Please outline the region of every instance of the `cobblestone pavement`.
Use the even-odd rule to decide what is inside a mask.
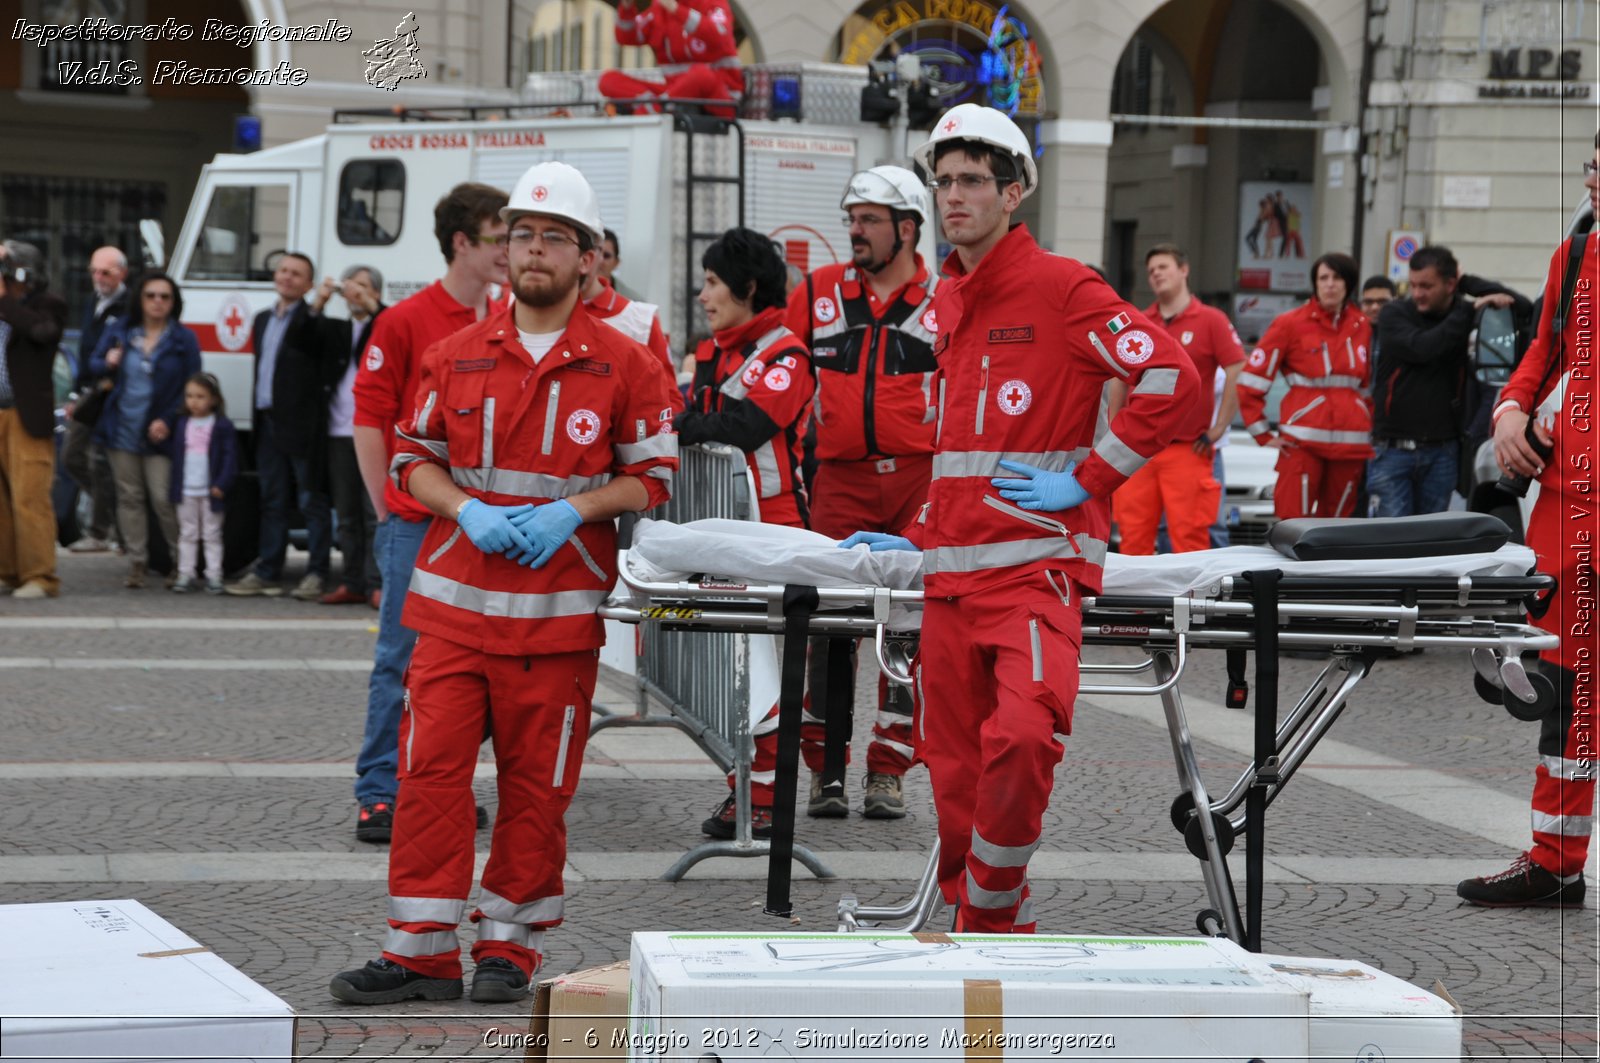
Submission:
[[[516,1054],[486,1043],[488,1029],[521,1030],[528,1005],[417,1004],[370,1010],[337,1004],[325,992],[329,976],[374,956],[383,930],[385,850],[354,841],[350,767],[360,736],[375,615],[365,608],[121,590],[122,563],[113,557],[62,557],[65,595],[56,601],[0,603],[0,892],[0,904],[134,896],[283,998],[299,1011],[299,1052],[308,1059],[401,1056],[508,1058]],[[1265,946],[1273,952],[1364,960],[1423,987],[1441,982],[1464,1007],[1467,1058],[1596,1059],[1597,913],[1469,909],[1456,901],[1455,879],[1504,867],[1524,842],[1536,730],[1477,700],[1466,661],[1432,653],[1380,663],[1310,764],[1274,805],[1268,820]],[[633,929],[833,929],[839,895],[852,891],[866,904],[898,902],[908,894],[934,830],[925,772],[907,778],[908,818],[897,822],[801,820],[798,837],[841,873],[820,881],[797,870],[792,923],[762,915],[764,860],[707,860],[676,884],[657,878],[674,857],[701,841],[697,824],[726,793],[720,775],[682,734],[666,729],[614,728],[595,736],[570,817],[568,921],[548,938],[547,974],[625,958]],[[1167,819],[1177,787],[1160,713],[1121,699],[1082,700],[1033,876],[1044,931],[1187,935],[1206,900],[1198,869]],[[1216,708],[1225,684],[1220,659],[1198,656],[1184,682],[1205,775],[1215,791],[1236,777],[1243,763],[1235,715]],[[1284,699],[1315,675],[1315,661],[1284,660]],[[629,688],[611,677],[600,701],[631,712]],[[855,733],[867,733],[872,683],[862,682]],[[481,765],[479,801],[495,807],[493,764]],[[851,786],[859,788],[860,746]]]

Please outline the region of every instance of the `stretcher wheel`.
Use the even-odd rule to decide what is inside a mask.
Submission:
[[[1476,693],[1487,703],[1498,705],[1503,704],[1503,699],[1508,696],[1503,687],[1497,685],[1479,673],[1474,672],[1473,682]]]
[[[1222,915],[1215,910],[1207,908],[1198,913],[1196,917],[1196,929],[1202,936],[1219,937],[1225,936],[1225,925]]]
[[[1193,855],[1202,861],[1210,859],[1206,849],[1201,820],[1197,817],[1189,820],[1184,830],[1186,846]],[[1211,818],[1216,835],[1220,853],[1224,856],[1231,852],[1235,839],[1235,833],[1231,822],[1225,817],[1213,811]]]
[[[1537,671],[1530,671],[1527,677],[1535,692],[1536,696],[1532,703],[1524,702],[1508,690],[1503,693],[1502,703],[1510,715],[1519,720],[1527,722],[1536,722],[1541,720],[1555,707],[1557,696],[1555,684],[1547,675]]]
[[[1188,792],[1183,792],[1175,798],[1170,807],[1170,816],[1173,827],[1181,834],[1185,832],[1192,817],[1195,806],[1192,794]]]

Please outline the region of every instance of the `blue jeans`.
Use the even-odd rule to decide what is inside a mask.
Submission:
[[[393,802],[397,792],[398,734],[404,691],[404,678],[417,636],[416,632],[401,625],[401,615],[411,577],[430,520],[409,521],[391,513],[376,528],[374,547],[382,577],[383,590],[379,613],[379,628],[370,678],[367,715],[362,745],[357,759],[354,791],[357,801],[364,805],[382,801]]]
[[[1374,515],[1380,517],[1396,517],[1447,511],[1456,483],[1459,446],[1453,442],[1420,445],[1414,450],[1404,450],[1382,442],[1375,442],[1375,455],[1368,465],[1367,490],[1376,507]]]
[[[277,447],[269,410],[257,418],[254,428],[256,439],[256,464],[260,489],[260,535],[256,573],[263,581],[276,582],[281,578],[287,551],[290,491],[296,486],[312,482],[311,459],[291,457]],[[308,491],[301,485],[296,494],[296,502],[306,522],[309,555],[308,573],[328,577],[332,542],[332,521],[330,500],[328,493]]]

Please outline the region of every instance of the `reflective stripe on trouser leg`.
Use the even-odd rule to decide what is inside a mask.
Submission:
[[[911,765],[914,754],[914,744],[912,732],[913,700],[910,688],[890,683],[880,675],[879,682],[879,709],[875,715],[871,743],[867,749],[867,771],[894,775],[904,775]]]
[[[1536,770],[1531,806],[1534,862],[1555,874],[1565,876],[1580,873],[1586,860],[1593,828],[1596,784],[1594,709],[1575,710],[1575,673],[1565,669],[1550,669],[1556,673],[1557,699],[1555,708],[1541,722],[1539,746],[1540,760]]]
[[[471,954],[478,963],[489,957],[507,958],[531,977],[542,961],[542,931],[560,924],[564,913],[563,871],[567,852],[566,812],[577,787],[589,730],[598,659],[593,650],[523,657],[485,656],[485,667],[495,694],[491,710],[499,803],[477,907],[471,915],[480,932]]]
[[[410,753],[401,763],[389,862],[390,933],[385,942],[384,956],[431,977],[456,979],[461,973],[455,926],[471,888],[474,852],[475,810],[471,782],[488,710],[488,690],[481,653],[425,634],[417,640],[407,675],[408,710],[401,719],[400,745]]]
[[[778,742],[779,705],[774,704],[762,718],[751,728],[754,750],[750,773],[751,787],[751,802],[753,806],[765,807],[772,805]],[[736,787],[736,773],[730,772],[726,777],[730,791]]]

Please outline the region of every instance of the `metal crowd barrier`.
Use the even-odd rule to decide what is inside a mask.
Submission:
[[[660,623],[640,622],[636,674],[637,711],[633,716],[611,715],[595,721],[590,733],[611,726],[674,726],[688,733],[721,770],[735,774],[735,838],[703,842],[683,855],[661,876],[664,881],[679,881],[695,863],[717,856],[758,857],[769,854],[770,843],[752,838],[751,765],[755,754],[750,722],[752,634],[747,633],[664,630]],[[648,513],[649,518],[681,523],[702,519],[759,520],[759,503],[743,452],[723,444],[701,444],[679,448],[680,466],[674,478],[671,499]],[[796,844],[793,856],[819,877],[831,877],[831,873],[812,852]],[[671,716],[663,717],[649,713],[652,698],[664,704]]]

